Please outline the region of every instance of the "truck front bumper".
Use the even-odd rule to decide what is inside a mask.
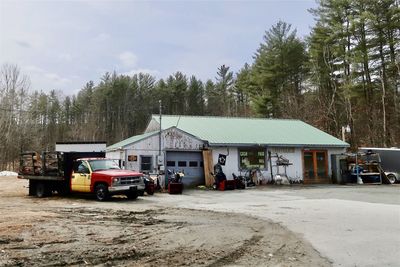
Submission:
[[[144,191],[145,189],[145,185],[138,184],[136,185],[132,185],[116,186],[112,186],[108,188],[108,191],[112,194],[122,193],[126,193],[132,191]]]

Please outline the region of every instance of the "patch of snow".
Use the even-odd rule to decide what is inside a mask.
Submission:
[[[17,176],[18,174],[16,172],[6,171],[1,171],[0,174],[0,176]]]

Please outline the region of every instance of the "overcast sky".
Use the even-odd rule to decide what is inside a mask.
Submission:
[[[178,70],[189,76],[194,75],[203,80],[215,78],[217,69],[222,64],[230,66],[233,71],[237,71],[247,62],[252,62],[252,58],[262,39],[264,32],[280,19],[292,24],[301,36],[307,35],[314,23],[313,18],[306,9],[317,6],[314,0],[270,1],[100,1],[36,1],[0,0],[0,64],[7,63],[16,64],[31,78],[31,90],[39,90],[48,91],[52,89],[61,90],[67,95],[77,93],[87,81],[92,80],[96,83],[106,71],[128,74],[140,72],[147,72],[159,78],[164,78]]]

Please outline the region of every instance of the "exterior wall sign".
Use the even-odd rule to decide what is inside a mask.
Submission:
[[[137,159],[137,155],[128,155],[128,161],[135,161],[136,162],[138,158]]]
[[[202,148],[202,143],[198,141],[193,137],[183,133],[175,129],[171,129],[171,130],[165,132],[163,136],[164,142],[164,148],[167,149],[177,149],[194,150],[198,150]]]
[[[226,160],[226,158],[227,156],[223,154],[219,154],[218,161],[219,164],[223,166],[225,166]]]

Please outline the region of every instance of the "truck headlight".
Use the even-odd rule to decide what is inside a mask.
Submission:
[[[114,184],[118,184],[119,182],[119,178],[113,178],[113,182]]]

